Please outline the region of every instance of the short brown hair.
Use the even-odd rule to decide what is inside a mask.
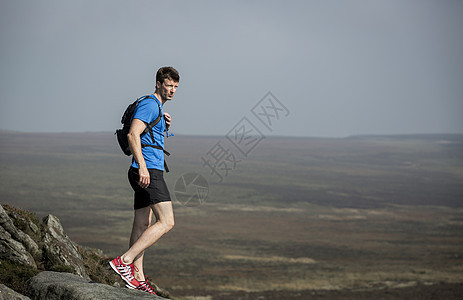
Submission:
[[[164,83],[165,78],[166,79],[169,79],[175,82],[179,82],[180,78],[178,71],[174,68],[169,66],[170,67],[162,67],[157,71],[156,78],[156,82]]]

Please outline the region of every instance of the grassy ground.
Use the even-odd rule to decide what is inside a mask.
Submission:
[[[174,200],[177,226],[146,254],[146,271],[157,283],[179,297],[202,296],[211,299],[242,299],[269,298],[269,291],[278,291],[297,299],[323,297],[324,293],[334,299],[336,293],[346,290],[361,296],[362,291],[383,291],[393,288],[408,289],[441,285],[458,286],[463,282],[463,196],[463,145],[461,136],[362,137],[344,139],[266,138],[246,157],[240,155],[220,137],[175,137],[168,140],[168,149],[173,153],[168,163],[172,171],[165,177],[173,196],[177,178],[190,171],[203,175],[209,184],[209,196],[201,207],[186,207]],[[127,167],[130,159],[121,153],[111,133],[66,134],[20,134],[3,132],[0,159],[3,170],[0,185],[1,202],[31,210],[41,216],[52,213],[59,217],[70,237],[80,244],[103,249],[108,255],[118,255],[127,247],[132,217],[131,191],[126,178]],[[222,183],[201,161],[218,141],[236,154],[235,165],[228,163],[228,173],[219,170],[223,176]]]

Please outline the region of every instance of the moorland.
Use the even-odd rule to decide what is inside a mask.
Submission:
[[[147,252],[146,272],[159,285],[180,299],[201,295],[206,299],[333,299],[369,299],[376,293],[384,299],[425,299],[424,295],[434,295],[436,299],[457,299],[462,296],[463,272],[463,135],[358,136],[339,139],[267,137],[244,157],[222,136],[178,136],[167,139],[167,147],[172,154],[168,160],[171,171],[165,175],[173,198],[177,226]],[[24,133],[1,131],[0,162],[2,169],[0,187],[1,202],[32,211],[40,217],[50,214],[57,215],[69,236],[79,244],[99,248],[109,255],[116,256],[126,249],[132,221],[132,193],[126,178],[130,158],[122,154],[112,133]],[[186,202],[180,196],[177,183],[184,175],[193,173],[202,176],[207,183],[200,192],[193,183],[186,192],[199,202]],[[216,169],[208,167],[204,159],[216,159]],[[218,143],[224,151],[219,160]]]

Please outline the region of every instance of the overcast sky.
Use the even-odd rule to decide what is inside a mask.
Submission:
[[[181,77],[180,86],[173,100],[164,107],[173,117],[173,132],[179,134],[226,135],[244,116],[266,135],[337,137],[362,134],[463,133],[463,1],[435,0],[263,1],[140,1],[94,0],[74,1],[0,0],[1,51],[0,62],[0,130],[60,132],[113,131],[120,125],[120,118],[126,106],[139,96],[153,92],[156,69],[170,64],[179,70]],[[274,119],[270,129],[258,121],[251,111],[269,91],[286,110]]]

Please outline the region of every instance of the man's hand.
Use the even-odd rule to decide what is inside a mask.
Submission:
[[[166,124],[166,129],[169,130],[171,123],[171,117],[169,113],[165,112],[164,111],[164,116]]]
[[[138,183],[142,188],[146,188],[149,186],[150,182],[150,176],[149,172],[146,167],[144,168],[139,168],[139,183]]]

